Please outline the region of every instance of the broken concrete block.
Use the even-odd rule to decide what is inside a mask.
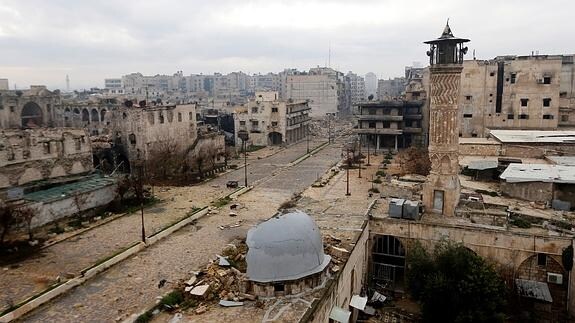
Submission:
[[[210,287],[210,285],[201,285],[193,288],[190,292],[191,296],[192,295],[203,297],[206,294]]]
[[[187,286],[191,286],[197,281],[197,277],[195,275],[193,276],[185,283]]]
[[[219,259],[218,265],[221,266],[230,266],[230,264],[227,259],[228,258],[218,255],[216,255]]]
[[[334,246],[331,246],[331,253],[337,257],[341,258],[345,258],[348,257],[349,253],[346,249]]]
[[[207,307],[204,305],[200,306],[195,310],[196,315],[197,314],[202,314],[206,312],[207,311]]]
[[[231,301],[224,300],[220,300],[219,303],[220,306],[227,307],[243,306],[244,303],[243,302]]]
[[[239,296],[245,299],[247,299],[251,301],[254,301],[258,298],[255,296],[250,294],[244,293],[240,293]]]

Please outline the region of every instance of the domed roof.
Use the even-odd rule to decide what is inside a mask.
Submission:
[[[308,215],[299,211],[276,216],[249,230],[247,237],[248,252],[246,257],[247,265],[247,275],[250,280],[258,282],[273,282],[299,279],[322,271],[329,264],[331,257],[323,253],[323,241],[318,227],[313,219]]]

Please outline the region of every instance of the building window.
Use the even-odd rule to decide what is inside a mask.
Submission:
[[[258,112],[258,108],[256,107],[252,107],[251,112],[253,113],[257,113]]]
[[[15,111],[15,107],[14,106],[10,106],[9,108],[11,113],[14,113]]]
[[[284,292],[285,290],[285,285],[283,284],[274,284],[274,292]]]
[[[539,253],[537,256],[537,265],[540,266],[545,267],[547,263],[547,255],[545,254]]]
[[[75,139],[75,147],[76,151],[82,150],[81,149],[81,141],[78,137],[78,139]]]
[[[51,147],[50,142],[44,142],[43,145],[44,154],[50,154],[51,152]]]
[[[492,77],[495,76],[495,72],[490,72],[490,76]]]
[[[129,136],[129,140],[131,145],[135,145],[136,143],[136,138],[135,134],[130,134]]]
[[[543,84],[551,84],[551,77],[549,76],[544,76],[543,79]]]
[[[561,115],[561,121],[564,122],[568,122],[569,120],[569,115]]]
[[[369,115],[375,115],[376,114],[376,110],[374,109],[369,109],[368,111]]]
[[[514,118],[514,114],[508,114],[507,117],[507,119],[513,120]]]
[[[464,114],[463,117],[466,118],[472,118],[472,114]]]
[[[189,121],[192,121],[193,119],[193,113],[191,112],[189,112]]]
[[[511,73],[510,82],[511,84],[515,84],[516,82],[516,73]]]
[[[163,124],[165,120],[164,119],[163,113],[162,115],[160,112],[159,119],[160,124]]]
[[[466,101],[471,101],[472,100],[472,96],[470,95],[468,95],[464,98],[466,98]]]
[[[553,120],[554,118],[554,116],[550,114],[544,114],[543,117],[543,119],[549,120]]]
[[[246,122],[245,121],[241,121],[238,123],[242,126],[245,126]]]
[[[523,119],[525,120],[529,119],[529,116],[526,114],[520,114],[519,117],[519,119]]]
[[[374,128],[372,129],[376,128],[376,122],[369,122],[368,127],[370,128]]]
[[[552,98],[544,98],[543,101],[543,107],[550,107],[551,99]]]
[[[530,100],[526,98],[522,98],[521,100],[520,98],[521,107],[527,107],[528,105],[528,101]]]
[[[252,126],[257,127],[259,123],[258,122],[257,120],[254,120],[251,122]]]
[[[276,107],[272,107],[272,114],[274,112],[278,112],[278,108]]]
[[[272,127],[277,127],[278,123],[276,122],[272,122]]]
[[[178,114],[178,122],[182,122],[182,115],[179,111]]]

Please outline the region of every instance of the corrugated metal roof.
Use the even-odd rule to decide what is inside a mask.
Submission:
[[[501,142],[506,143],[575,143],[575,131],[546,131],[524,130],[491,130],[490,134]]]
[[[542,164],[510,164],[499,177],[509,183],[534,182],[562,183],[575,184],[575,167],[571,166],[552,165]]]
[[[553,163],[557,165],[568,166],[575,166],[575,156],[546,156],[546,159],[550,160]]]
[[[472,170],[483,170],[497,168],[498,166],[498,161],[496,160],[472,160],[467,167]]]
[[[110,177],[101,177],[97,176],[75,182],[56,186],[48,189],[25,194],[24,195],[24,200],[39,202],[48,202],[67,198],[72,195],[93,191],[115,183],[117,179]]]
[[[522,296],[548,302],[553,302],[553,300],[547,283],[535,281],[527,280],[517,279],[515,280],[518,293]]]
[[[247,265],[247,275],[250,280],[258,282],[270,282],[294,280],[320,272],[325,269],[331,260],[330,256],[324,254],[321,234],[314,220],[308,215],[300,211],[297,211],[276,216],[252,228],[248,232],[246,243],[249,249],[246,257]]]

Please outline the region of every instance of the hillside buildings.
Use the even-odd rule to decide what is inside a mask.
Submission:
[[[237,107],[234,112],[235,136],[236,146],[239,147],[243,144],[239,134],[241,132],[248,133],[249,137],[248,141],[249,145],[261,146],[290,144],[301,140],[307,137],[310,118],[311,108],[307,101],[294,101],[288,102],[279,100],[279,96],[277,92],[258,92],[255,99],[240,107]]]

